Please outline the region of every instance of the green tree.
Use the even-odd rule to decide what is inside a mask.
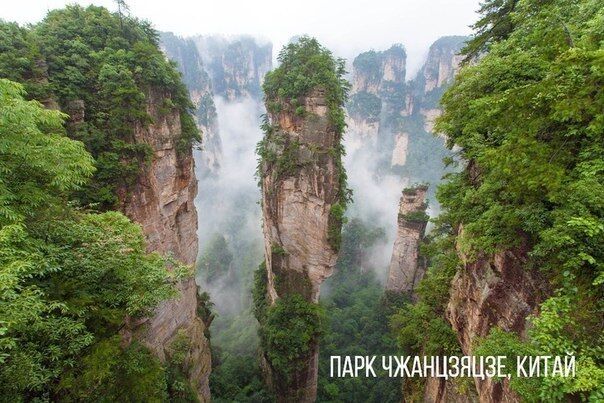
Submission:
[[[0,76],[24,83],[32,98],[45,102],[54,102],[73,118],[66,127],[69,137],[82,141],[95,159],[95,176],[77,193],[81,205],[92,205],[104,210],[116,208],[118,201],[117,190],[131,185],[150,158],[149,146],[134,139],[134,131],[143,129],[152,123],[146,107],[151,103],[160,103],[159,110],[163,113],[174,112],[179,114],[182,132],[177,142],[179,151],[188,150],[200,137],[192,116],[193,107],[188,97],[188,93],[174,64],[168,62],[159,48],[157,34],[148,23],[94,6],[83,8],[79,6],[69,6],[64,9],[51,11],[42,22],[30,28],[20,28],[16,24],[0,22]]]
[[[604,329],[601,319],[604,312],[604,165],[604,29],[604,9],[599,1],[574,2],[563,0],[519,0],[509,17],[512,29],[507,36],[492,40],[489,53],[474,65],[465,67],[443,98],[444,113],[437,125],[437,131],[447,134],[450,146],[457,145],[468,166],[464,171],[452,175],[439,190],[439,199],[444,209],[444,218],[455,228],[462,224],[464,232],[456,237],[457,248],[470,260],[515,246],[523,238],[530,248],[526,270],[540,270],[555,291],[541,306],[541,314],[532,319],[533,326],[524,345],[542,355],[564,355],[571,352],[582,359],[577,370],[583,375],[568,379],[553,378],[541,379],[530,388],[521,386],[522,380],[511,384],[526,400],[561,401],[571,396],[597,401],[604,396],[603,384],[596,385],[591,381],[601,378],[604,353]]]
[[[27,401],[37,398],[52,398],[66,393],[83,398],[98,395],[101,385],[108,389],[121,390],[120,396],[130,393],[132,397],[143,392],[136,386],[147,376],[162,380],[155,383],[160,390],[165,387],[165,379],[157,373],[164,370],[149,361],[148,371],[130,361],[149,354],[142,346],[124,350],[120,346],[118,331],[123,325],[126,316],[139,317],[146,314],[161,301],[175,294],[172,277],[184,271],[176,266],[174,274],[168,272],[163,258],[156,254],[146,254],[142,229],[117,212],[93,214],[73,209],[68,196],[84,185],[94,172],[93,160],[82,144],[65,136],[62,124],[65,115],[57,111],[45,110],[39,102],[25,100],[23,86],[0,78],[0,228],[0,384],[0,395],[12,401]],[[130,378],[118,377],[119,371],[130,371]],[[129,387],[119,388],[116,383],[133,382]],[[104,362],[109,354],[112,361]]]
[[[512,15],[519,0],[484,0],[480,5],[478,12],[481,16],[479,20],[471,26],[475,32],[473,36],[467,43],[462,52],[465,56],[467,61],[471,60],[488,51],[493,44],[505,39],[510,35],[514,28]]]

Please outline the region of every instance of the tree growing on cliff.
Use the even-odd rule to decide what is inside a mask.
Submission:
[[[74,209],[69,201],[70,192],[83,186],[94,172],[93,159],[81,143],[65,137],[62,125],[65,115],[57,111],[46,110],[36,101],[26,101],[22,85],[0,78],[0,237],[0,395],[13,401],[50,398],[67,395],[77,398],[98,396],[98,385],[104,385],[106,396],[111,396],[111,390],[123,397],[163,395],[165,387],[161,367],[141,345],[122,350],[117,334],[126,316],[138,317],[147,314],[159,302],[175,294],[164,260],[156,254],[146,254],[142,230],[120,213],[93,214]],[[131,368],[142,355],[147,357],[148,367]],[[154,378],[153,387],[138,383],[148,375]],[[120,380],[128,389],[121,391],[116,383],[120,373],[126,377]],[[141,378],[124,375],[128,368],[138,371]],[[147,393],[136,385],[149,388]]]
[[[344,62],[336,58],[313,38],[303,37],[283,48],[279,55],[280,66],[267,74],[263,85],[267,112],[262,127],[265,135],[258,145],[258,174],[263,197],[262,207],[265,221],[266,265],[260,267],[255,279],[254,299],[256,316],[260,324],[259,332],[268,383],[281,400],[308,401],[316,399],[317,381],[317,370],[313,363],[318,353],[318,342],[323,330],[323,310],[316,302],[321,276],[313,276],[316,270],[328,276],[340,246],[340,234],[346,207],[352,195],[346,184],[346,174],[342,164],[343,147],[341,142],[344,129],[344,111],[349,85],[344,78]],[[301,201],[293,202],[285,197],[285,209],[294,204],[299,211],[298,223],[281,221],[274,209],[275,204],[284,190],[283,181],[299,178],[315,185],[299,187]],[[297,233],[303,234],[308,228],[317,232],[318,242],[297,237]],[[297,135],[282,122],[294,119]],[[317,221],[313,227],[304,227],[306,219]],[[291,237],[290,245],[282,241]],[[302,266],[298,263],[309,261]]]
[[[486,0],[481,3],[480,9],[478,11],[481,17],[477,22],[471,25],[475,32],[473,36],[467,43],[462,51],[465,56],[465,60],[468,61],[473,59],[488,51],[492,45],[500,41],[507,39],[513,30],[514,26],[512,15],[519,0]]]
[[[603,327],[604,303],[604,152],[604,29],[604,9],[599,1],[572,2],[561,0],[519,0],[510,16],[511,30],[503,37],[494,38],[489,53],[476,64],[462,69],[455,83],[443,98],[444,113],[437,125],[437,131],[447,134],[449,145],[461,146],[461,154],[468,162],[468,169],[450,176],[439,192],[439,199],[444,209],[445,218],[456,228],[463,223],[463,232],[456,237],[457,246],[467,259],[471,260],[516,246],[525,239],[530,249],[525,270],[537,270],[549,280],[548,287],[556,291],[541,306],[541,313],[530,318],[533,325],[522,344],[530,351],[543,355],[565,355],[573,352],[578,358],[577,376],[573,378],[541,378],[537,380],[515,379],[511,386],[528,401],[562,401],[571,396],[596,401],[604,397]],[[498,355],[497,346],[515,346],[516,341],[509,339],[509,343],[484,342],[489,354]],[[500,331],[491,336],[502,340]]]
[[[334,156],[338,171],[338,202],[331,206],[329,237],[330,243],[334,249],[338,251],[341,242],[340,229],[345,220],[344,216],[347,205],[352,201],[352,190],[347,187],[347,175],[342,163],[345,150],[340,141],[346,127],[344,107],[347,102],[350,84],[344,77],[346,73],[344,60],[334,58],[331,52],[319,44],[316,39],[304,36],[294,43],[289,44],[283,48],[278,57],[280,64],[279,68],[267,73],[263,86],[267,111],[271,113],[277,113],[284,107],[292,108],[297,115],[299,110],[305,111],[301,103],[304,96],[309,95],[310,91],[318,89],[324,91],[331,129],[336,132],[338,143],[327,151]],[[295,172],[300,166],[297,156],[300,145],[297,141],[285,142],[283,151],[278,156],[274,151],[274,147],[269,143],[283,143],[283,139],[274,134],[275,130],[266,117],[262,125],[265,136],[257,145],[258,165],[257,176],[261,178],[263,174],[262,164],[270,164],[276,167],[277,175],[284,178]]]

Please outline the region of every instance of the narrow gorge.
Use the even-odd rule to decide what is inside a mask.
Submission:
[[[27,5],[7,3],[2,12],[20,23],[0,20],[0,402],[426,402],[435,403],[604,402],[604,73],[604,8],[599,0],[487,0],[472,5],[428,0],[414,5],[376,0],[366,7],[328,3],[287,5],[289,9],[240,1],[200,4],[187,0],[160,14],[152,2],[118,0],[112,7],[69,5],[34,16]],[[490,360],[504,360],[501,372],[488,374]]]

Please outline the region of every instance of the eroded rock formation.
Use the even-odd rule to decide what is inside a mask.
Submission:
[[[431,45],[426,61],[413,79],[406,81],[406,55],[403,46],[396,45],[385,51],[370,51],[359,54],[353,63],[353,82],[352,93],[347,108],[349,117],[347,121],[349,134],[358,138],[365,148],[374,147],[377,154],[383,156],[380,165],[387,167],[393,172],[413,182],[425,182],[434,185],[439,182],[444,172],[442,158],[448,155],[443,139],[433,136],[435,118],[440,115],[439,100],[445,90],[452,82],[455,74],[459,69],[461,57],[457,54],[467,38],[458,36],[440,38]]]
[[[264,76],[272,68],[272,46],[271,42],[261,43],[252,37],[244,36],[230,38],[219,36],[197,36],[192,39],[195,43],[210,77],[215,94],[231,101],[245,97],[249,97],[260,100],[262,96],[261,86]]]
[[[328,152],[339,145],[340,137],[329,129],[329,121],[323,92],[318,89],[304,99],[304,107],[310,116],[303,118],[297,117],[293,110],[284,109],[280,113],[270,116],[271,121],[276,122],[279,130],[273,135],[285,142],[281,147],[276,142],[271,144],[277,154],[291,153],[288,157],[300,167],[293,175],[283,178],[277,166],[264,165],[265,172],[262,181],[262,200],[266,256],[269,275],[269,293],[271,301],[291,291],[298,292],[312,301],[318,301],[319,287],[323,280],[331,275],[338,255],[329,239],[330,213],[332,206],[339,202],[339,170],[336,158]],[[292,280],[276,284],[274,280],[275,276],[291,276]]]
[[[325,90],[319,86],[296,100],[281,99],[279,108],[269,109],[266,135],[261,143],[261,161],[260,170],[262,194],[263,228],[265,240],[266,288],[267,305],[273,306],[292,297],[302,298],[310,306],[318,301],[320,284],[332,274],[338,254],[343,208],[341,204],[343,188],[340,144],[341,134],[333,125]],[[315,402],[317,392],[318,360],[318,340],[315,336],[307,345],[307,351],[297,362],[287,375],[275,370],[270,359],[270,351],[265,351],[264,366],[268,385],[275,391],[279,402]],[[312,41],[303,46],[314,46]]]
[[[227,102],[240,102],[250,97],[255,103],[260,103],[262,96],[261,86],[264,76],[272,67],[272,43],[260,43],[257,39],[247,36],[229,38],[220,36],[198,36],[190,38],[182,38],[170,33],[161,33],[161,47],[167,57],[176,62],[179,69],[183,75],[183,80],[188,89],[195,108],[196,122],[203,134],[203,150],[194,152],[198,167],[198,176],[203,177],[210,176],[215,177],[219,176],[223,160],[223,146],[218,123],[218,113],[216,105],[219,101],[216,97]]]
[[[419,282],[425,274],[426,266],[419,254],[419,246],[425,234],[427,220],[425,199],[427,190],[425,185],[412,188],[404,189],[400,201],[398,219],[398,228],[389,269],[389,274],[386,286],[387,290],[411,295]]]
[[[406,54],[404,48],[400,45],[395,45],[383,52],[370,51],[362,53],[355,58],[353,64],[352,94],[348,108],[349,116],[348,124],[349,130],[369,139],[375,141],[381,124],[383,125],[384,115],[395,109],[401,108],[405,110],[410,109],[412,105],[407,105],[406,101],[411,99],[404,98],[395,100],[390,97],[393,95],[406,93],[405,77],[406,73]],[[393,105],[390,101],[394,101],[398,105]]]
[[[491,328],[498,327],[505,331],[513,332],[523,337],[527,329],[527,317],[535,312],[547,293],[543,285],[547,283],[536,270],[525,267],[529,248],[524,241],[520,246],[496,254],[489,258],[479,258],[474,261],[468,261],[462,252],[458,253],[462,259],[463,267],[453,279],[446,315],[456,334],[465,355],[471,355],[477,339],[487,336]],[[480,402],[520,402],[519,397],[510,389],[507,379],[499,383],[492,380],[474,378]]]
[[[197,183],[191,149],[179,151],[177,144],[181,134],[181,124],[179,111],[175,109],[167,113],[162,110],[165,99],[169,99],[170,95],[151,88],[147,95],[147,111],[154,122],[146,127],[136,127],[134,132],[135,142],[149,145],[153,151],[152,162],[143,168],[134,187],[120,189],[121,208],[128,217],[141,225],[146,236],[148,250],[168,255],[187,265],[194,265],[198,252],[197,232],[197,214],[193,201],[197,191]],[[205,325],[197,315],[197,288],[193,276],[178,282],[179,295],[175,298],[161,303],[153,316],[131,324],[123,333],[126,340],[132,337],[139,339],[146,345],[163,361],[169,357],[172,343],[178,335],[187,339],[189,346],[185,364],[185,370],[201,401],[209,401],[209,377],[211,366],[209,342],[204,334]]]
[[[421,70],[420,76],[423,82],[423,91],[426,95],[433,90],[444,86],[452,82],[455,75],[459,69],[463,56],[459,54],[460,46],[467,37],[452,36],[441,38],[434,42],[430,47],[426,61]]]

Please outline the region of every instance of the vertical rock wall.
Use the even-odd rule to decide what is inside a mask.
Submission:
[[[404,190],[401,197],[398,218],[398,228],[389,269],[389,274],[386,286],[387,290],[399,293],[411,294],[425,273],[426,267],[425,262],[419,257],[419,246],[424,236],[427,222],[425,198],[428,187],[421,186]]]
[[[194,172],[194,164],[191,150],[177,150],[176,145],[181,134],[180,113],[175,109],[167,113],[161,110],[165,99],[171,96],[151,88],[147,95],[147,111],[154,121],[147,127],[136,127],[135,132],[135,142],[148,144],[154,152],[152,162],[143,169],[135,186],[119,190],[122,209],[127,216],[142,226],[148,242],[148,250],[171,255],[184,264],[194,265],[198,250],[197,233],[197,214],[193,201],[197,191],[197,182]],[[210,401],[208,380],[211,367],[209,342],[204,334],[205,326],[197,314],[197,289],[194,278],[190,277],[178,283],[179,296],[164,302],[157,308],[154,315],[130,326],[133,334],[125,333],[126,338],[133,336],[139,339],[146,345],[164,362],[168,357],[172,343],[177,334],[186,335],[189,341],[189,352],[185,361],[186,372],[201,401]]]
[[[379,52],[373,51],[363,52],[355,58],[353,64],[352,94],[348,109],[349,115],[348,123],[349,130],[375,142],[379,132],[380,126],[384,125],[385,115],[391,113],[392,109],[411,108],[404,96],[400,100],[397,96],[405,93],[406,55],[404,48],[400,45],[394,45],[388,50]]]
[[[218,96],[224,97],[229,102],[240,98],[247,97],[260,100],[262,95],[261,86],[263,78],[272,66],[272,46],[270,42],[262,43],[249,36],[230,37],[216,36],[197,36],[192,39],[195,43],[206,68],[210,76],[214,92]]]
[[[457,55],[467,37],[457,36],[441,37],[431,45],[426,61],[414,78],[406,81],[406,55],[403,46],[396,45],[385,51],[371,51],[358,54],[353,63],[353,85],[348,110],[348,133],[358,137],[364,148],[375,147],[378,155],[382,156],[382,160],[378,161],[381,166],[413,182],[426,182],[434,185],[439,182],[444,170],[442,159],[449,154],[445,147],[443,139],[432,136],[434,129],[434,120],[440,115],[439,100],[445,90],[451,83],[460,66],[461,56]]]
[[[295,153],[292,157],[300,167],[294,175],[281,178],[275,167],[265,166],[266,171],[262,183],[262,200],[266,256],[269,273],[269,294],[273,303],[277,297],[288,293],[288,289],[281,289],[273,282],[274,270],[292,272],[308,279],[308,287],[297,290],[313,302],[318,302],[319,287],[323,280],[331,275],[337,258],[337,251],[332,247],[328,238],[330,209],[338,201],[339,189],[339,175],[336,160],[328,151],[338,145],[340,140],[338,135],[330,130],[324,96],[321,91],[315,91],[304,99],[304,106],[310,116],[303,118],[298,117],[292,110],[286,110],[270,117],[278,126],[277,136],[283,136],[290,145],[295,143]],[[274,258],[275,254],[271,249],[280,248],[285,249],[285,257]],[[278,154],[283,151],[276,148]]]
[[[527,317],[537,312],[538,307],[548,292],[544,286],[546,283],[537,270],[524,267],[529,249],[524,241],[519,247],[498,253],[489,258],[483,257],[471,262],[460,253],[463,266],[452,281],[450,298],[447,308],[446,316],[456,334],[465,355],[471,355],[477,339],[487,336],[491,328],[498,327],[506,331],[513,332],[523,337],[527,329]],[[509,388],[508,380],[498,383],[490,379],[481,380],[476,377],[475,382],[480,402],[520,402],[519,397]]]
[[[291,106],[285,105],[279,113],[269,114],[269,119],[276,127],[276,131],[265,138],[268,147],[280,158],[288,158],[283,162],[295,165],[292,170],[283,173],[279,163],[263,162],[262,167],[262,194],[263,224],[267,273],[267,294],[269,304],[274,304],[277,299],[297,294],[310,302],[318,302],[319,288],[324,279],[331,275],[337,258],[337,251],[330,239],[330,229],[340,230],[341,223],[335,222],[331,214],[332,207],[338,202],[340,190],[338,160],[339,156],[333,153],[340,143],[340,136],[330,128],[328,112],[323,91],[315,90],[303,99],[304,115],[296,114]],[[279,401],[313,402],[316,398],[318,367],[318,346],[316,340],[311,342],[310,354],[291,376],[292,380],[285,389],[276,388]],[[278,381],[272,380],[272,385],[278,385]]]
[[[218,119],[211,80],[194,41],[190,39],[180,37],[168,32],[160,34],[162,50],[168,58],[176,63],[186,85],[195,108],[195,116],[197,125],[203,136],[203,151],[197,158],[200,173],[204,176],[219,174],[222,157],[222,142],[219,132]]]

